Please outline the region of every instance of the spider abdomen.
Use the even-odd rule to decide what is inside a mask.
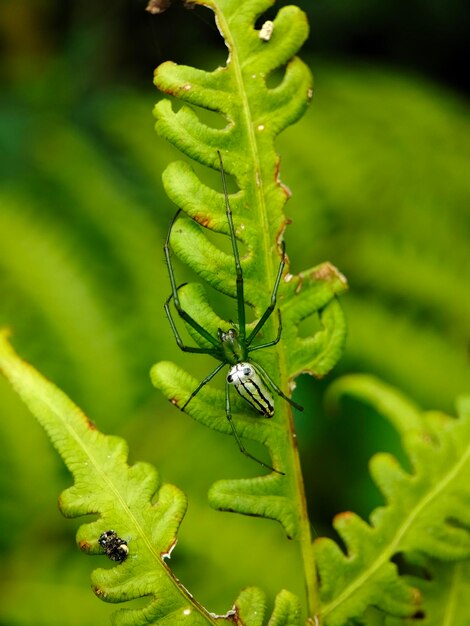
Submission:
[[[273,399],[266,385],[252,363],[242,362],[232,366],[227,376],[227,382],[233,385],[241,397],[260,413],[266,417],[272,417],[274,414],[274,404]]]

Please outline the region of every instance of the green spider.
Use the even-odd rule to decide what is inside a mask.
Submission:
[[[172,229],[181,211],[177,211],[170,225],[164,246],[164,250],[172,291],[165,303],[164,308],[178,346],[182,351],[190,353],[209,354],[221,363],[199,383],[181,408],[182,412],[200,390],[216,376],[226,365],[231,366],[226,378],[225,395],[225,406],[226,416],[240,450],[244,455],[266,468],[279,474],[283,473],[252,455],[244,446],[233,421],[230,398],[230,389],[232,385],[242,398],[260,414],[267,418],[274,417],[274,402],[269,388],[301,412],[304,408],[286,396],[262,367],[250,358],[252,352],[276,345],[280,341],[282,330],[281,314],[278,308],[279,325],[276,338],[263,344],[251,345],[275,309],[278,289],[285,265],[285,245],[282,243],[282,256],[271,296],[271,302],[252,330],[247,335],[243,275],[228,196],[222,158],[218,151],[227,218],[235,265],[238,318],[238,323],[226,330],[218,329],[217,337],[213,336],[182,308],[177,290],[182,286],[177,287],[170,252],[170,240]],[[170,310],[170,301],[173,300],[178,315],[202,337],[210,343],[212,347],[195,347],[187,346],[183,343]]]

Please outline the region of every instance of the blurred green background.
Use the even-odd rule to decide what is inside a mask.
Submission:
[[[184,584],[212,611],[225,612],[241,587],[254,583],[272,595],[283,586],[302,594],[302,578],[295,544],[286,542],[279,527],[265,520],[248,519],[209,510],[205,492],[216,478],[257,475],[259,468],[240,455],[232,439],[204,429],[170,406],[150,385],[148,371],[155,360],[173,359],[201,377],[210,369],[210,361],[178,352],[164,317],[163,302],[169,292],[161,243],[175,208],[162,192],[161,173],[168,162],[180,156],[153,132],[152,108],[158,96],[151,83],[154,66],[167,59],[211,69],[225,62],[225,49],[206,9],[187,11],[178,3],[164,15],[153,17],[144,11],[145,2],[80,0],[4,0],[0,6],[1,65],[0,128],[0,323],[13,327],[15,348],[70,395],[104,432],[123,435],[130,443],[131,459],[155,463],[164,481],[175,483],[188,494],[190,504],[171,563]],[[297,422],[312,517],[316,532],[332,534],[328,524],[335,513],[349,508],[365,516],[381,499],[367,475],[367,460],[378,449],[401,453],[393,431],[372,411],[349,402],[342,416],[325,415],[321,398],[328,382],[345,372],[371,372],[398,386],[424,407],[453,411],[454,396],[469,391],[470,257],[468,75],[459,71],[469,7],[465,0],[416,0],[403,7],[382,0],[304,1],[299,4],[309,13],[313,33],[303,55],[314,72],[316,89],[313,105],[303,120],[278,139],[282,179],[294,193],[286,208],[292,222],[285,235],[293,272],[330,259],[349,279],[351,291],[343,300],[350,330],[344,359],[327,381],[299,380],[297,398],[307,409]],[[85,557],[75,547],[74,532],[82,520],[64,520],[57,511],[57,496],[71,481],[41,429],[0,379],[0,474],[1,626],[106,625],[112,608],[95,598],[89,588],[89,573],[95,566],[109,566],[105,557]]]

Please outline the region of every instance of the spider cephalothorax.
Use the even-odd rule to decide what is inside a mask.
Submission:
[[[235,328],[231,328],[226,332],[219,328],[218,331],[218,338],[222,345],[223,353],[229,364],[234,364],[246,359],[247,357],[246,352],[240,342],[238,332]]]

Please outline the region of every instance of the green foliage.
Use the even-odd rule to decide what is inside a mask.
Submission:
[[[470,561],[445,562],[417,559],[417,566],[422,576],[409,576],[408,580],[422,595],[424,604],[426,608],[426,614],[416,619],[400,620],[389,618],[385,621],[386,626],[408,626],[412,625],[433,626],[440,626],[447,624],[454,626],[465,626],[470,621],[470,609],[468,601],[468,582],[470,578]]]
[[[470,221],[465,199],[470,193],[470,182],[466,173],[470,165],[468,105],[436,86],[423,84],[418,78],[375,67],[362,67],[359,75],[355,66],[347,64],[315,63],[316,90],[311,113],[280,138],[279,146],[283,155],[283,177],[295,191],[288,208],[293,221],[289,234],[296,243],[294,260],[299,266],[307,261],[312,250],[322,258],[331,258],[345,274],[353,288],[343,304],[348,322],[348,339],[342,366],[345,371],[373,371],[399,387],[424,406],[438,406],[450,411],[455,397],[468,389],[468,361],[466,349],[470,311],[470,293],[462,286],[468,282]]]
[[[218,162],[217,149],[222,152],[225,170],[235,177],[238,190],[229,197],[237,236],[247,249],[242,261],[245,283],[245,296],[257,320],[269,304],[279,262],[278,244],[286,224],[282,211],[288,195],[278,176],[279,158],[274,148],[274,139],[287,125],[296,121],[305,110],[311,95],[311,76],[306,66],[293,55],[306,38],[308,29],[304,14],[294,7],[283,7],[275,18],[272,38],[267,43],[261,40],[254,26],[257,17],[273,3],[269,0],[242,3],[225,0],[209,3],[230,53],[228,64],[210,73],[166,62],[155,71],[155,83],[159,89],[182,100],[185,104],[176,111],[169,99],[160,101],[155,109],[157,131],[198,162],[216,168]],[[343,316],[334,296],[345,289],[345,280],[333,266],[325,264],[294,276],[288,274],[281,282],[278,294],[284,341],[267,357],[259,356],[262,363],[281,387],[305,370],[322,377],[338,360],[344,342],[345,328]],[[272,475],[262,478],[218,482],[210,490],[210,501],[217,508],[280,520],[289,536],[298,536],[301,512],[296,494],[298,466],[292,448],[290,412],[284,401],[277,401],[275,418],[270,421],[255,419],[243,403],[237,403],[236,423],[241,435],[266,445],[274,463],[287,477]],[[193,219],[179,220],[172,234],[171,245],[180,258],[216,289],[235,298],[236,292],[233,256],[215,248],[199,225],[218,233],[229,234],[223,194],[208,187],[185,163],[173,163],[162,176],[167,194]],[[162,362],[152,368],[152,380],[174,404],[182,405],[199,382],[173,364]],[[185,409],[195,420],[228,434],[231,428],[224,415],[223,395],[205,386]],[[231,324],[211,312],[202,290],[190,285],[181,289],[182,305],[197,322],[216,337],[218,328],[228,329]],[[221,115],[227,126],[218,130],[203,123],[186,103],[208,109]],[[314,314],[320,317],[321,330],[313,338],[298,337],[298,323]],[[286,68],[281,82],[272,89],[266,84],[271,73],[285,64]],[[275,336],[275,320],[265,326]],[[207,346],[207,340],[193,335],[201,346]]]
[[[32,367],[17,356],[7,340],[7,333],[4,329],[0,335],[0,369],[45,430],[73,476],[74,485],[63,492],[59,500],[59,508],[66,517],[74,517],[93,514],[99,518],[82,526],[77,531],[77,542],[81,550],[89,554],[103,553],[98,541],[103,532],[113,529],[127,542],[129,553],[124,562],[107,569],[101,568],[93,571],[92,586],[96,595],[107,602],[116,603],[145,597],[148,601],[144,608],[124,609],[112,615],[112,623],[120,626],[152,624],[199,624],[232,623],[232,615],[241,615],[244,624],[256,626],[263,623],[265,608],[264,594],[257,589],[245,590],[226,617],[214,615],[203,608],[174,575],[165,563],[176,544],[176,534],[186,509],[186,498],[180,490],[169,484],[162,485],[154,468],[146,463],[127,464],[128,447],[125,441],[120,438],[103,435],[65,395]],[[298,599],[284,590],[278,595],[269,625],[274,626],[288,626],[299,619],[300,607]]]
[[[351,512],[338,515],[333,524],[346,545],[347,555],[331,539],[316,539],[314,550],[321,586],[317,618],[327,626],[337,626],[362,617],[371,606],[393,616],[412,617],[424,608],[429,626],[439,623],[432,609],[437,600],[434,586],[438,585],[439,615],[451,616],[467,581],[467,563],[451,564],[470,557],[470,536],[468,529],[470,514],[470,399],[461,400],[458,420],[436,412],[421,413],[415,405],[389,387],[369,377],[357,375],[338,380],[331,389],[331,397],[349,394],[376,404],[399,432],[412,472],[405,471],[389,454],[378,454],[371,461],[371,472],[387,503],[373,512],[369,525]],[[214,623],[214,619],[174,577],[163,560],[174,547],[178,528],[186,507],[185,496],[173,486],[160,484],[154,468],[144,463],[127,466],[127,447],[123,439],[103,436],[69,399],[35,370],[16,356],[3,333],[0,348],[0,369],[45,429],[73,475],[75,484],[61,495],[60,507],[65,516],[73,517],[92,513],[100,515],[97,520],[80,527],[76,539],[82,550],[94,555],[100,551],[97,540],[102,532],[112,527],[128,542],[129,556],[125,562],[109,570],[97,569],[92,576],[95,594],[107,601],[116,603],[150,595],[150,601],[144,608],[124,610],[114,616],[114,624],[164,623],[167,618],[174,623]],[[246,625],[263,625],[265,598],[261,591],[253,588],[243,592],[234,605],[236,613]],[[278,596],[269,625],[300,624],[299,600],[284,590]],[[401,555],[406,562],[427,572],[426,577],[401,577],[391,558]]]
[[[125,563],[110,569],[95,570],[93,577],[93,587],[95,594],[109,602],[135,599],[144,596],[152,596],[146,608],[127,611],[118,615],[114,621],[117,625],[147,623],[167,614],[171,605],[174,613],[183,615],[190,599],[185,589],[169,576],[163,558],[170,553],[175,543],[177,530],[186,508],[186,497],[172,485],[162,486],[154,469],[149,464],[139,463],[127,466],[127,445],[121,438],[103,436],[77,407],[61,392],[31,367],[17,357],[7,342],[4,332],[1,338],[0,365],[4,374],[46,431],[72,474],[76,484],[62,493],[59,503],[62,512],[67,518],[98,513],[98,519],[81,527],[77,535],[77,542],[82,550],[91,554],[98,554],[101,550],[97,540],[105,530],[114,529],[129,543],[129,555]],[[205,623],[194,614],[191,623]],[[161,606],[160,596],[165,596],[167,604]]]
[[[421,604],[421,595],[406,582],[391,559],[399,555],[412,563],[418,553],[423,558],[450,562],[470,558],[470,535],[468,528],[470,517],[470,398],[463,399],[459,404],[459,419],[436,412],[422,412],[412,403],[388,386],[368,376],[352,375],[337,380],[330,389],[330,400],[345,394],[373,403],[399,432],[401,441],[412,471],[405,471],[391,454],[376,454],[371,461],[371,475],[385,498],[385,505],[372,512],[369,525],[353,513],[344,513],[335,517],[334,526],[346,546],[346,554],[330,539],[319,539],[314,545],[316,560],[321,581],[322,615],[327,626],[338,626],[363,615],[367,607],[373,606],[393,615],[404,617],[416,615]],[[419,585],[428,591],[424,596],[424,609],[431,617],[429,623],[435,623],[431,606],[426,606],[430,585],[424,581]],[[441,594],[455,593],[442,585]]]
[[[283,585],[302,594],[301,569],[292,547],[281,541],[274,525],[217,514],[205,507],[206,486],[226,470],[236,476],[251,469],[229,438],[219,438],[164,406],[148,384],[147,369],[156,356],[177,352],[163,316],[162,303],[168,293],[161,246],[172,210],[159,185],[159,173],[175,153],[152,137],[150,108],[154,97],[122,89],[123,75],[117,88],[99,79],[90,91],[83,88],[84,65],[91,78],[94,68],[75,53],[80,71],[71,72],[70,57],[56,57],[52,78],[42,57],[40,71],[28,71],[17,91],[2,89],[0,123],[2,195],[0,201],[0,319],[14,326],[18,347],[106,428],[127,437],[136,456],[154,461],[190,495],[191,506],[174,565],[180,578],[209,606],[225,611],[236,591],[248,581],[260,583],[272,598]],[[312,111],[276,141],[282,157],[282,177],[294,193],[286,208],[293,219],[286,238],[293,268],[304,267],[328,257],[349,277],[354,292],[344,300],[350,332],[341,368],[376,372],[401,387],[424,406],[450,407],[454,395],[468,388],[466,352],[468,309],[465,270],[469,265],[467,198],[469,194],[468,107],[444,90],[384,68],[322,62],[317,57],[311,61],[318,86]],[[64,476],[42,435],[0,379],[1,490],[0,515],[3,577],[0,622],[16,626],[106,623],[108,609],[83,587],[91,560],[79,557],[54,506],[57,493],[64,488]],[[357,488],[360,457],[364,445],[388,449],[387,432],[378,426],[363,432],[351,426],[346,454],[329,454],[342,433],[333,424],[330,439],[318,407],[318,386],[301,384],[299,399],[308,409],[298,425],[307,475],[319,476],[323,492],[331,495],[330,508],[316,498],[312,502],[313,523],[322,529],[333,507],[348,498],[348,507],[357,510],[358,491],[362,506],[369,490]],[[427,610],[424,623],[442,626],[444,610],[450,623],[468,623],[464,610],[469,574],[466,562],[426,564],[433,580],[413,577],[411,584],[421,590]],[[209,361],[196,372],[194,359],[177,354],[184,366],[200,378]],[[387,624],[409,623],[388,617]]]

